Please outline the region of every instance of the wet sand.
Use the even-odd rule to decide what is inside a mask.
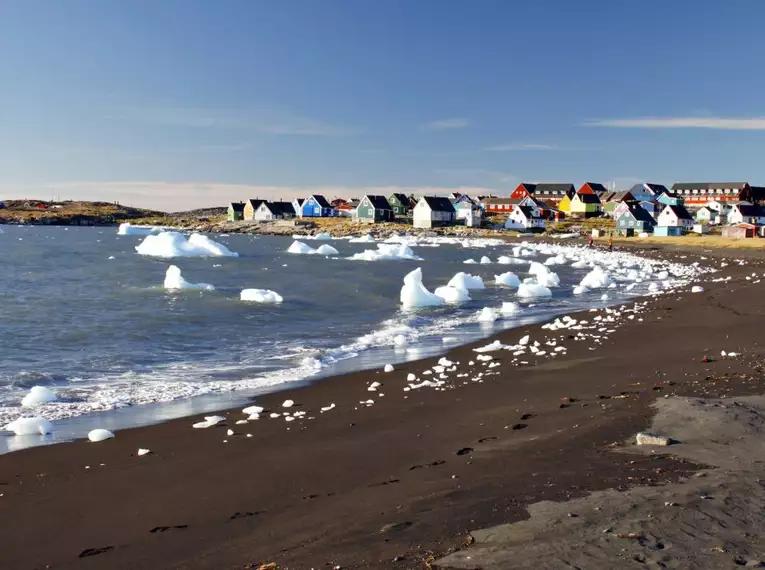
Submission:
[[[276,411],[288,397],[316,420],[290,421],[264,419],[237,426],[234,421],[245,418],[239,408],[226,412],[227,421],[209,429],[191,429],[197,417],[118,432],[116,439],[99,444],[76,442],[0,455],[0,503],[6,523],[0,537],[0,565],[4,568],[184,568],[197,569],[254,568],[273,561],[283,568],[426,568],[438,557],[467,546],[470,531],[528,518],[526,507],[541,500],[559,501],[587,495],[592,491],[674,482],[703,467],[695,459],[614,453],[629,437],[650,425],[655,399],[678,394],[714,397],[765,393],[761,364],[762,285],[743,280],[744,275],[765,270],[758,259],[745,266],[724,269],[735,278],[729,283],[705,284],[705,293],[668,294],[649,301],[650,310],[622,323],[599,347],[588,341],[560,340],[568,348],[567,355],[514,368],[509,351],[490,353],[503,364],[481,382],[439,391],[428,388],[405,392],[406,376],[433,366],[438,358],[398,365],[394,372],[366,371],[327,379],[306,387],[258,398],[257,404]],[[568,331],[549,332],[535,326],[498,334],[499,341],[513,345],[525,333],[536,339],[568,337]],[[482,342],[452,350],[447,356],[465,369]],[[741,353],[737,358],[719,358],[722,349]],[[376,394],[365,389],[373,380],[383,384]],[[151,449],[151,455],[136,457],[138,447]],[[337,407],[320,415],[319,409],[332,403]],[[358,403],[370,397],[376,402],[368,407]],[[479,362],[471,368],[488,372]]]

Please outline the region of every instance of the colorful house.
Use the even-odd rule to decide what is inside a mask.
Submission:
[[[282,202],[284,201],[275,202],[263,201],[255,212],[254,216],[254,220],[259,221],[268,221],[291,218],[295,217],[295,212],[292,202]]]
[[[603,212],[613,217],[616,219],[615,211],[618,205],[625,202],[635,202],[636,200],[630,191],[621,191],[617,192],[610,192],[601,197]],[[620,209],[620,213],[623,213],[624,209]]]
[[[560,203],[566,198],[570,201],[576,193],[575,188],[573,184],[559,183],[541,183],[536,185],[533,193],[533,197],[548,204],[552,208],[559,208]]]
[[[702,207],[696,211],[694,216],[696,221],[705,224],[717,224],[721,223],[721,218],[720,213],[716,211],[707,206]]]
[[[604,185],[597,183],[585,182],[579,189],[576,194],[593,194],[599,197],[606,195],[608,192]]]
[[[509,215],[504,225],[505,229],[518,230],[543,230],[545,227],[545,219],[536,213],[533,208],[526,206],[517,206]]]
[[[740,203],[732,206],[727,216],[727,223],[733,225],[744,223],[759,225],[765,224],[765,208],[747,203]]]
[[[230,203],[227,210],[227,221],[240,221],[244,219],[244,212],[245,204],[242,202],[237,202],[233,203]]]
[[[335,212],[337,216],[344,217],[351,217],[355,215],[356,208],[359,204],[359,200],[352,200],[344,204],[340,205],[335,208]]]
[[[299,213],[299,217],[330,217],[333,213],[333,209],[324,196],[320,195],[312,195],[305,199],[305,200],[300,207]]]
[[[388,222],[393,221],[395,216],[392,208],[388,201],[384,196],[378,195],[365,195],[358,204],[354,217],[356,221],[369,223]]]
[[[649,183],[641,183],[633,186],[629,191],[637,201],[656,201],[661,194],[668,194],[669,190],[664,185]]]
[[[429,228],[437,226],[448,225],[454,223],[456,216],[456,212],[449,198],[444,197],[422,196],[417,203],[413,211],[413,226],[417,228]]]
[[[672,205],[677,206],[681,206],[685,203],[683,198],[666,193],[667,194],[662,194],[655,200],[663,206]]]
[[[527,183],[521,183],[516,187],[510,195],[509,198],[511,198],[519,201],[525,198],[534,194],[537,188],[537,184]]]
[[[392,208],[395,216],[402,217],[410,217],[413,206],[413,202],[411,198],[402,193],[394,193],[388,198],[388,202]]]
[[[694,219],[683,205],[666,205],[657,218],[657,227],[678,227],[682,230],[689,230],[694,224]]]
[[[622,235],[632,236],[635,232],[639,233],[652,231],[656,223],[651,215],[636,202],[632,201],[630,202],[624,202],[626,208],[616,220],[616,229]]]
[[[578,192],[571,201],[569,208],[569,213],[572,215],[577,215],[585,218],[598,216],[601,212],[601,203],[598,195],[593,192],[586,192],[584,193]]]
[[[255,220],[255,214],[261,204],[265,202],[265,200],[257,199],[249,199],[245,202],[244,211],[244,220],[248,220],[250,221]]]
[[[520,199],[512,198],[502,198],[490,197],[483,200],[481,204],[484,210],[489,213],[508,213],[513,210],[514,207],[520,204],[522,200],[526,198],[526,197]]]
[[[677,183],[672,186],[672,192],[690,205],[700,205],[712,200],[733,203],[745,201],[757,204],[765,200],[765,187],[753,186],[746,182],[694,182],[690,183]]]
[[[565,213],[570,213],[570,209],[572,197],[565,195],[557,205],[559,211]]]

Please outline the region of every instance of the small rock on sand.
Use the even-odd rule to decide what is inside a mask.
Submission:
[[[666,446],[670,445],[671,441],[669,437],[652,434],[644,432],[641,432],[636,435],[636,441],[637,445],[647,445]]]

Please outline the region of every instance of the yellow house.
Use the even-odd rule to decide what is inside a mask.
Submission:
[[[578,215],[584,217],[593,217],[599,215],[601,212],[601,203],[599,198],[597,195],[588,193],[577,193],[570,202],[569,208],[568,212],[573,215]]]
[[[570,213],[571,198],[566,194],[561,200],[558,205],[558,210],[565,213]]]
[[[243,219],[251,221],[255,219],[255,213],[260,206],[264,201],[260,199],[248,199],[245,204],[244,209]]]

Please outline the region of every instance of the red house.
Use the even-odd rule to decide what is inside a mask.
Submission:
[[[565,196],[572,198],[576,192],[573,184],[550,183],[541,183],[537,184],[525,183],[520,183],[511,194],[510,198],[516,200],[522,200],[527,197],[531,196],[536,199],[544,201],[555,209]]]
[[[522,183],[517,186],[515,190],[511,193],[510,198],[516,200],[521,200],[531,195],[535,192],[537,185],[528,183]]]
[[[602,196],[606,194],[607,190],[602,184],[596,183],[585,182],[576,193],[581,194],[593,194],[598,196]]]

